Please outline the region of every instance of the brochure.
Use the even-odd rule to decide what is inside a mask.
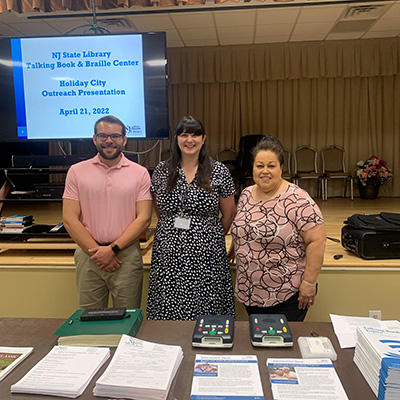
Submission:
[[[338,376],[330,359],[267,359],[267,367],[270,378],[273,396],[274,400],[319,400],[323,399],[336,400],[348,400],[348,398]]]
[[[232,400],[264,400],[264,398],[259,371],[257,357],[254,355],[236,355],[232,356],[212,355],[206,355],[198,354],[195,359],[193,379],[190,400],[223,400],[227,399]]]

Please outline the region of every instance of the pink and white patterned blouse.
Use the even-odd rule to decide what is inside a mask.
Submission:
[[[237,300],[249,306],[270,307],[287,300],[299,290],[306,263],[305,243],[300,233],[308,230],[324,222],[322,214],[318,206],[306,191],[293,184],[289,184],[285,191],[275,198],[264,201],[256,201],[252,196],[253,185],[244,189],[239,200],[236,215],[231,228],[231,232],[234,243],[237,268],[235,294]]]

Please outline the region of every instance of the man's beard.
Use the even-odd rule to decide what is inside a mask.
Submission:
[[[115,149],[115,153],[109,155],[105,153],[103,148],[100,144],[99,146],[98,144],[97,149],[101,157],[108,160],[113,160],[119,157],[122,151],[122,146],[115,146],[117,147],[110,146],[105,147],[107,148],[111,148]]]

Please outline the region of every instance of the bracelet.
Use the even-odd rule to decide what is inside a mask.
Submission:
[[[316,287],[316,283],[313,284],[308,282],[304,280],[302,282],[312,287]]]

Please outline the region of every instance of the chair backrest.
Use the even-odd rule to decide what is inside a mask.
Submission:
[[[237,158],[237,165],[241,171],[251,173],[252,170],[251,151],[261,139],[265,136],[257,134],[258,135],[245,135],[240,138],[238,155]]]
[[[301,146],[296,148],[294,152],[294,160],[295,174],[300,173],[318,173],[317,162],[317,151],[313,147],[309,146]]]
[[[333,172],[346,172],[345,161],[345,151],[342,147],[334,145],[324,147],[321,151],[322,171],[323,173],[328,172],[332,173]]]
[[[216,156],[216,160],[225,164],[230,171],[231,173],[235,171],[237,166],[237,161],[236,163],[237,155],[237,154],[235,150],[230,148],[225,148],[217,152]]]
[[[235,150],[231,148],[224,148],[216,153],[216,160],[222,162],[226,161],[227,160],[236,160],[237,154]]]
[[[291,153],[287,148],[283,148],[284,152],[284,163],[282,167],[282,173],[285,174],[291,174]]]

